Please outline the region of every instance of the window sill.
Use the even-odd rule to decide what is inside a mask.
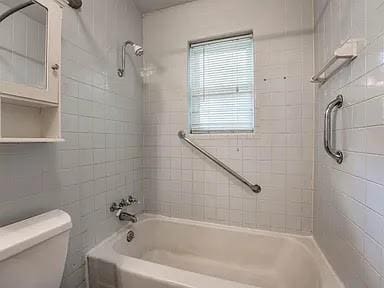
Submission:
[[[235,139],[239,138],[246,139],[253,139],[261,137],[259,136],[261,135],[255,132],[251,132],[249,133],[216,133],[208,134],[210,133],[204,134],[192,134],[188,133],[188,137],[195,139],[229,139],[227,138]]]

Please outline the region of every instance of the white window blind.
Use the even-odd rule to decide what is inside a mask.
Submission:
[[[252,132],[254,129],[254,65],[253,38],[251,34],[211,41],[190,44],[189,68],[190,124],[191,133],[221,133]]]

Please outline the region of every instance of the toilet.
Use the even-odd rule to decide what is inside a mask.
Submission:
[[[61,283],[64,269],[68,246],[70,230],[72,226],[70,215],[60,210],[54,210],[1,228],[0,229],[0,288],[59,288]]]

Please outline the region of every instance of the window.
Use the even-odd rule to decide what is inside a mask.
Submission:
[[[191,133],[222,133],[253,132],[254,128],[254,65],[253,38],[252,34],[245,35],[221,39],[190,44],[189,57],[189,69],[190,127]]]

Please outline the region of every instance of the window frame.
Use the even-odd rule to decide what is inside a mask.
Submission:
[[[254,35],[252,30],[244,31],[244,32],[229,34],[222,35],[190,41],[188,43],[187,79],[188,83],[187,87],[188,89],[188,130],[190,134],[197,135],[208,135],[212,134],[216,135],[225,134],[235,135],[240,134],[254,134],[256,131],[256,109],[255,72],[256,63],[255,50],[255,40]],[[191,83],[190,79],[191,75],[190,62],[191,64],[191,55],[190,51],[193,46],[199,46],[199,44],[207,43],[224,42],[229,41],[237,38],[241,39],[244,38],[250,38],[252,41],[253,66],[252,97],[252,129],[228,129],[226,130],[222,129],[218,130],[210,129],[192,129],[192,102]]]

